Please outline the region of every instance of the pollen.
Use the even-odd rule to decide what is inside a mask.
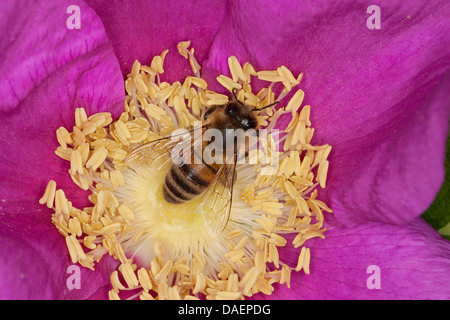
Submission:
[[[307,244],[310,238],[324,238],[324,212],[331,213],[331,209],[319,198],[319,190],[326,187],[331,145],[312,145],[314,130],[311,126],[310,115],[315,110],[309,105],[302,105],[306,94],[300,87],[303,74],[296,76],[284,65],[274,70],[256,71],[249,61],[241,64],[235,56],[228,57],[229,73],[217,76],[216,80],[229,94],[208,90],[208,83],[201,75],[201,66],[196,60],[190,40],[178,43],[177,49],[191,67],[193,75],[172,83],[163,82],[167,49],[152,59],[149,67],[136,60],[124,83],[126,94],[123,113],[115,120],[106,112],[89,115],[83,107],[75,109],[73,128],[59,127],[55,134],[59,145],[54,153],[68,162],[67,173],[78,187],[89,192],[90,206],[82,208],[75,207],[55,180],[50,180],[39,203],[53,209],[52,222],[64,238],[71,261],[92,270],[103,257],[109,254],[119,262],[119,267],[110,274],[111,286],[108,294],[110,299],[140,299],[144,300],[185,299],[243,299],[259,293],[271,296],[277,283],[292,288],[291,278],[296,271],[306,274],[319,271],[309,267],[314,256]],[[236,165],[237,178],[233,187],[233,201],[227,225],[218,235],[211,234],[205,225],[207,209],[212,206],[211,200],[200,196],[181,204],[168,203],[163,196],[162,188],[171,163],[159,155],[148,155],[149,160],[136,167],[130,167],[126,160],[129,154],[138,147],[156,139],[169,136],[175,129],[191,129],[210,106],[227,103],[232,92],[244,103],[257,109],[278,101],[278,105],[262,110],[258,115],[258,123],[270,133],[261,139],[261,148],[249,151],[248,162]],[[298,259],[286,261],[282,249],[288,246],[298,249]],[[252,81],[256,78],[267,85],[256,92],[252,87]],[[282,129],[277,122],[284,114],[290,120]]]

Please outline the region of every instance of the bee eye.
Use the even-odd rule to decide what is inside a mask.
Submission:
[[[227,115],[231,117],[236,118],[237,114],[236,106],[232,104],[231,104],[227,105],[227,106],[225,111]]]
[[[213,106],[209,108],[205,113],[203,117],[204,117],[204,120],[206,120],[209,115],[217,109],[217,106]]]

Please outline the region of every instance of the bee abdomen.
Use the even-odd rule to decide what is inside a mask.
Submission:
[[[208,187],[212,180],[208,178],[214,176],[213,168],[209,168],[204,166],[194,165],[181,165],[183,166],[172,165],[166,176],[163,188],[163,193],[166,201],[170,203],[182,203],[191,200],[203,192]],[[212,172],[205,175],[205,169]]]

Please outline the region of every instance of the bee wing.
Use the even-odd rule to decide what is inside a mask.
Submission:
[[[136,148],[128,155],[125,161],[128,166],[133,167],[145,164],[146,165],[151,165],[156,162],[163,166],[167,161],[171,160],[173,154],[174,155],[183,156],[182,150],[188,150],[193,142],[199,140],[193,138],[194,129],[189,131],[164,137],[151,141]],[[177,138],[183,137],[182,141],[174,138]]]
[[[163,138],[151,141],[136,148],[128,155],[125,161],[128,166],[132,167],[136,167],[143,164],[150,165],[156,161],[163,160],[163,157],[167,156],[169,151],[168,149],[170,140],[168,140],[166,136],[165,138]]]
[[[216,179],[203,196],[204,201],[203,202],[208,204],[208,207],[203,217],[206,226],[211,235],[215,236],[221,233],[225,228],[229,220],[231,211],[233,195],[233,189],[236,178],[236,161],[232,164],[226,164],[222,166],[216,176]],[[211,199],[211,203],[205,199]]]

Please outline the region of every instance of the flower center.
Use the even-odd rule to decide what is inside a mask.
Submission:
[[[128,203],[133,209],[134,215],[128,241],[121,241],[123,245],[136,261],[140,265],[151,267],[151,261],[157,258],[157,252],[153,249],[157,246],[159,250],[170,252],[171,258],[174,261],[187,258],[188,264],[195,260],[194,252],[201,252],[208,257],[209,261],[205,266],[205,271],[208,276],[214,278],[221,269],[221,263],[230,250],[230,243],[237,243],[228,237],[217,238],[210,232],[205,224],[205,215],[210,214],[208,209],[212,206],[212,199],[199,196],[189,201],[179,204],[168,203],[163,196],[163,185],[171,163],[167,162],[164,167],[146,166],[124,171],[124,185],[118,188],[114,194],[120,203]],[[237,230],[241,233],[251,237],[252,226],[258,226],[255,221],[256,215],[252,214],[243,200],[237,197],[234,201],[226,231]],[[246,185],[246,179],[240,179],[234,186],[233,191],[241,195]],[[255,178],[256,174],[247,167],[238,170],[238,175],[244,175],[248,178]],[[137,241],[132,236],[139,236],[142,240]]]
[[[309,120],[310,106],[304,106],[299,113],[305,93],[299,88],[284,108],[281,100],[301,81],[302,73],[296,79],[284,65],[272,71],[257,71],[248,63],[241,65],[233,55],[228,60],[231,78],[224,75],[217,77],[217,81],[232,93],[237,100],[259,112],[256,117],[259,128],[266,129],[267,135],[260,135],[260,147],[248,150],[248,162],[232,166],[237,171],[227,171],[204,191],[180,203],[169,202],[162,189],[187,188],[174,185],[169,187],[168,177],[175,170],[169,156],[153,147],[132,166],[129,160],[140,150],[169,135],[177,129],[191,129],[196,121],[206,121],[205,113],[208,109],[208,122],[214,110],[229,102],[229,97],[207,89],[207,84],[200,74],[201,67],[195,59],[189,41],[178,44],[178,52],[188,59],[194,74],[181,82],[168,83],[160,81],[167,50],[153,59],[150,66],[144,66],[136,61],[125,83],[127,94],[124,111],[115,122],[109,113],[98,113],[88,117],[83,107],[75,110],[75,125],[71,133],[61,126],[57,131],[57,137],[60,144],[56,151],[57,155],[70,162],[69,176],[82,189],[91,191],[89,198],[93,206],[81,209],[75,208],[52,179],[39,202],[55,210],[51,220],[65,239],[72,262],[94,270],[95,263],[108,253],[121,262],[119,268],[111,274],[110,298],[118,299],[122,290],[135,290],[140,299],[242,299],[257,293],[270,294],[274,291],[273,283],[285,283],[289,288],[291,272],[302,270],[309,274],[310,250],[305,244],[309,238],[323,237],[323,211],[332,212],[318,197],[318,187],[325,188],[330,145],[317,146],[310,144],[314,131]],[[292,246],[299,249],[298,261],[284,261],[278,250],[287,245],[286,234],[293,234]],[[284,113],[291,116],[290,122],[279,135],[275,134],[276,122]],[[254,94],[251,85],[252,76],[268,82],[269,86]],[[275,102],[273,88],[278,85],[284,86],[276,100],[281,102],[276,107],[263,108]],[[244,121],[242,109],[230,109],[230,114],[247,125],[252,121]],[[187,184],[180,177],[170,179],[172,184]],[[213,227],[212,221],[221,220],[220,228]],[[217,173],[222,171],[210,168],[205,170]],[[223,181],[232,181],[231,186]]]

